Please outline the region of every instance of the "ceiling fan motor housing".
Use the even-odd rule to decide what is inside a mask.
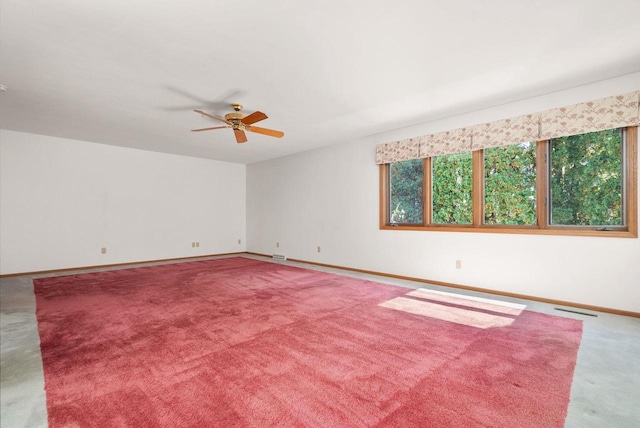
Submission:
[[[234,130],[241,129],[245,129],[244,124],[240,121],[246,116],[239,112],[244,107],[238,103],[233,103],[232,106],[235,112],[229,113],[225,115],[225,119],[231,123]]]
[[[225,115],[225,120],[233,122],[235,119],[235,121],[239,121],[245,117],[242,113],[239,113],[235,112],[233,113],[229,113]]]
[[[239,129],[245,129],[245,125],[241,120],[246,116],[238,112],[233,112],[235,113],[229,113],[225,115],[225,119],[232,124],[232,129],[236,130]]]

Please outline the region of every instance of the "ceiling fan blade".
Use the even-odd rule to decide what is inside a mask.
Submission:
[[[238,129],[234,129],[234,133],[237,141],[237,143],[242,143],[247,142],[247,138],[245,132],[242,130]]]
[[[193,132],[205,131],[210,130],[221,129],[225,128],[229,128],[229,126],[220,126],[216,127],[212,127],[206,128],[196,129],[190,130]]]
[[[245,124],[245,125],[249,125],[266,119],[268,118],[268,116],[262,112],[258,111],[255,112],[241,119],[241,122]]]
[[[198,113],[206,116],[223,122],[229,125],[231,125],[232,124],[225,119],[207,113],[201,110],[193,110]]]
[[[249,131],[266,135],[273,137],[280,138],[284,136],[284,132],[276,130],[258,127],[252,126],[246,126],[246,129]]]

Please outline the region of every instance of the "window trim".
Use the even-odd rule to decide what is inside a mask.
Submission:
[[[423,224],[389,224],[389,164],[379,165],[380,177],[380,230],[467,232],[485,233],[528,234],[638,238],[638,126],[622,127],[626,130],[623,145],[625,178],[623,185],[625,207],[623,215],[626,220],[626,226],[612,226],[610,230],[598,230],[594,227],[584,226],[562,226],[549,224],[549,209],[547,201],[549,181],[547,161],[549,153],[549,140],[536,141],[536,163],[545,167],[536,169],[537,225],[496,225],[483,223],[484,209],[484,157],[483,150],[472,151],[473,161],[473,185],[472,189],[473,207],[473,223],[469,225],[443,224],[431,224],[432,212],[432,191],[431,158],[423,158],[423,199],[424,203],[423,216]]]

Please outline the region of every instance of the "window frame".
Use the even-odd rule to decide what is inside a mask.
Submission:
[[[623,195],[624,205],[623,216],[626,226],[607,226],[605,231],[601,226],[585,226],[553,225],[549,224],[550,215],[549,196],[549,152],[550,140],[536,141],[536,201],[537,225],[504,225],[484,223],[484,153],[482,149],[472,151],[473,167],[473,184],[472,189],[473,211],[473,223],[468,225],[448,224],[432,224],[432,177],[431,158],[423,158],[423,224],[390,224],[389,187],[389,164],[379,165],[380,177],[380,230],[387,230],[468,232],[485,233],[532,234],[579,236],[621,237],[638,238],[638,209],[637,205],[638,193],[638,126],[622,127],[624,134],[622,143],[624,180],[623,181]]]

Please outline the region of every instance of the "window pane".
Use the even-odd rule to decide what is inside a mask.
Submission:
[[[433,196],[433,223],[440,224],[472,224],[473,220],[472,191],[472,152],[454,154],[432,158]]]
[[[390,190],[389,198],[390,202],[390,223],[403,224],[423,224],[423,163],[422,159],[415,159],[406,161],[393,163],[389,164],[390,180],[389,186]]]
[[[485,224],[519,225],[537,225],[536,198],[536,145],[533,141],[520,144],[484,149],[484,218]]]
[[[623,206],[622,185],[623,181],[622,144],[622,131],[618,129],[570,136],[551,140],[550,184],[551,196],[550,223],[554,225],[600,226],[613,225],[623,225]]]

